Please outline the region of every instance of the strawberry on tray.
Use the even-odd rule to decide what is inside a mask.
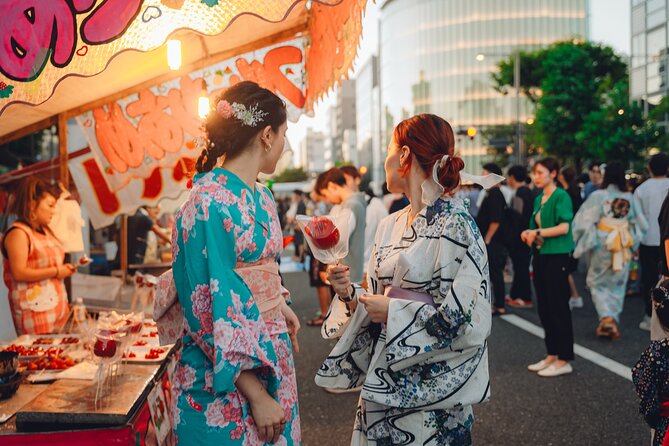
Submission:
[[[26,367],[27,371],[52,370],[63,370],[75,365],[76,363],[71,357],[55,354],[51,354],[42,356],[33,360],[24,360],[20,362],[20,366]]]
[[[13,345],[5,346],[1,351],[17,352],[20,357],[31,357],[43,355],[45,353],[45,349],[40,346],[27,346],[12,344]]]

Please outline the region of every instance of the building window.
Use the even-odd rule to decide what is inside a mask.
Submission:
[[[634,35],[642,32],[646,29],[645,24],[645,7],[642,5],[633,10],[632,15],[632,34]]]
[[[630,89],[632,97],[640,97],[645,94],[646,74],[645,67],[641,67],[633,70],[631,76],[631,85]]]
[[[641,66],[645,64],[647,60],[646,55],[646,36],[643,34],[632,37],[632,66],[633,68]]]
[[[666,8],[662,8],[656,11],[648,13],[647,22],[647,29],[651,29],[657,26],[666,22]]]

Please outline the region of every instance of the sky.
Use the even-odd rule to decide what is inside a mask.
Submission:
[[[589,13],[590,39],[595,42],[603,43],[613,47],[619,54],[630,55],[631,35],[630,0],[589,0]],[[317,131],[326,131],[327,125],[327,110],[335,102],[332,94],[316,105],[313,117],[302,116],[297,123],[289,123],[287,136],[293,151],[294,160],[296,165],[300,165],[299,152],[299,147],[309,126]],[[368,0],[368,6],[363,22],[363,33],[359,52],[355,63],[352,77],[355,77],[355,68],[365,61],[376,52],[378,29],[379,8],[376,3]]]

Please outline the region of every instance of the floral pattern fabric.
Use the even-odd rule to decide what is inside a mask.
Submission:
[[[241,371],[254,370],[269,392],[283,408],[287,424],[279,441],[272,444],[286,446],[300,444],[301,435],[292,349],[285,320],[279,311],[261,313],[253,298],[257,281],[246,282],[234,270],[259,263],[276,262],[282,248],[282,235],[274,201],[268,189],[258,183],[253,190],[234,174],[222,168],[216,168],[210,172],[195,177],[190,195],[177,214],[173,239],[173,274],[180,305],[184,316],[183,348],[176,368],[173,389],[172,420],[178,443],[185,445],[215,444],[255,446],[261,445],[248,402],[234,385]]]
[[[380,223],[367,272],[371,294],[383,294],[389,286],[430,295],[435,305],[395,297],[391,299],[387,324],[372,324],[362,304],[352,313],[340,299],[334,299],[322,330],[324,338],[341,338],[318,372],[315,382],[322,387],[351,388],[363,384],[351,445],[471,445],[472,405],[486,401],[490,395],[487,342],[491,327],[491,302],[487,254],[481,234],[461,199],[443,197],[432,205],[423,209],[409,226],[407,208],[391,215]],[[356,286],[356,295],[364,292]]]
[[[652,442],[653,446],[662,446],[667,436],[667,430],[669,426],[669,417],[666,410],[662,406],[669,404],[669,338],[656,341],[652,341],[649,347],[642,355],[632,371],[633,381],[640,399],[639,410],[650,427],[655,430]]]

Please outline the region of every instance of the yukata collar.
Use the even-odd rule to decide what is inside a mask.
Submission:
[[[432,223],[436,216],[440,215],[445,211],[452,213],[460,211],[466,211],[466,207],[463,199],[451,196],[442,195],[431,204],[423,207],[416,217],[421,216],[425,218],[428,224]],[[409,211],[409,207],[407,207],[407,214]],[[413,220],[416,222],[417,218]]]
[[[193,178],[193,182],[196,183],[200,181],[207,176],[211,176],[213,181],[219,183],[215,179],[220,175],[225,175],[228,179],[227,185],[229,185],[231,180],[235,182],[240,184],[242,188],[247,190],[252,193],[252,196],[255,196],[256,190],[252,189],[236,174],[231,171],[226,169],[222,167],[215,167],[210,171],[196,174]]]

